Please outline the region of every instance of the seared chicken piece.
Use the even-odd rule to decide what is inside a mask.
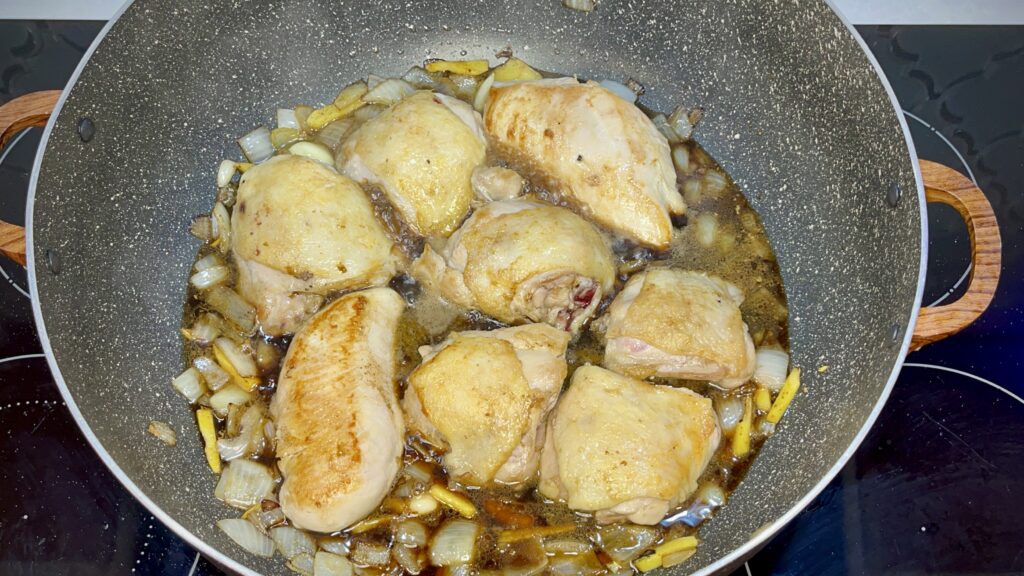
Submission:
[[[752,376],[756,362],[755,349],[739,307],[743,299],[741,291],[730,283],[701,273],[663,268],[652,268],[633,276],[609,306],[604,365],[611,370],[637,378],[658,377],[707,380],[725,389],[738,387]]]
[[[385,284],[395,272],[398,260],[391,241],[376,218],[370,201],[356,183],[322,163],[300,156],[280,155],[250,169],[241,177],[231,221],[233,254],[239,270],[238,286],[240,294],[256,307],[263,332],[275,336],[295,331],[321,304],[323,295],[333,290],[352,289]]]
[[[613,286],[615,271],[611,253],[605,241],[595,228],[570,210],[523,199],[493,202],[476,211],[449,240],[439,255],[428,245],[413,267],[413,274],[422,282],[437,289],[442,295],[458,304],[477,309],[505,323],[514,323],[528,321],[543,322],[575,333],[591,316],[600,300]]]
[[[361,126],[341,146],[341,169],[354,179],[380,186],[403,219],[416,233],[426,236],[447,236],[456,229],[470,208],[474,193],[470,181],[473,170],[485,161],[486,142],[479,115],[467,104],[454,98],[428,92],[419,92],[409,96]]]
[[[678,190],[668,142],[647,116],[635,106],[595,83],[581,84],[569,77],[493,86],[484,113],[484,125],[493,142],[536,174],[543,175],[546,186],[579,204],[599,223],[642,244],[659,249],[668,248],[672,238],[671,214],[684,214],[686,206]]]
[[[565,357],[569,334],[542,323],[489,331],[472,331],[453,333],[440,345],[420,347],[423,363],[411,374],[403,403],[410,427],[430,442],[445,450],[444,463],[452,477],[466,484],[480,486],[495,481],[506,484],[519,484],[531,480],[537,472],[543,440],[543,420],[555,403],[567,372]]]
[[[524,180],[519,174],[512,170],[496,166],[479,166],[472,172],[471,183],[474,191],[478,198],[488,202],[498,200],[503,200],[515,198],[521,196],[524,190]]]
[[[575,370],[570,386],[549,418],[541,466],[540,492],[546,497],[565,501],[570,509],[593,512],[599,524],[625,520],[639,524],[657,524],[673,508],[684,502],[697,486],[698,479],[717,448],[720,438],[718,421],[710,400],[684,388],[652,384],[620,375],[598,367],[587,365]]]
[[[346,528],[375,510],[389,491],[400,466],[404,441],[404,425],[394,386],[394,341],[398,320],[405,306],[403,298],[389,288],[375,288],[344,295],[313,317],[295,337],[288,350],[270,409],[275,420],[278,466],[284,479],[279,496],[282,509],[292,525],[305,529],[329,533]]]

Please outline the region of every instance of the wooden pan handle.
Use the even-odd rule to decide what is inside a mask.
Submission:
[[[956,209],[967,225],[971,247],[972,259],[969,283],[965,294],[958,300],[941,306],[923,307],[920,312],[912,336],[910,351],[915,351],[926,345],[955,334],[974,322],[989,306],[996,292],[1001,269],[1001,240],[998,225],[990,203],[984,194],[972,181],[953,169],[931,161],[920,160],[927,201],[946,204]]]
[[[0,150],[21,130],[33,126],[42,126],[47,122],[61,94],[61,90],[49,90],[29,93],[11,100],[0,106]],[[0,253],[23,266],[26,264],[26,256],[25,231],[23,227],[0,221]]]

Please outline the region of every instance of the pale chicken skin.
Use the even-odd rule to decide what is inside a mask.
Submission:
[[[739,307],[743,300],[741,291],[730,283],[701,273],[665,268],[651,268],[632,277],[608,308],[604,365],[611,370],[638,378],[657,377],[705,380],[727,390],[740,386],[752,376],[756,363],[755,348]]]
[[[593,314],[602,297],[613,288],[615,269],[611,252],[605,240],[593,226],[570,210],[525,199],[494,201],[476,211],[448,241],[439,254],[428,245],[413,266],[413,274],[422,282],[437,289],[443,296],[460,305],[476,309],[505,323],[542,322],[575,333]]]
[[[474,196],[471,179],[474,169],[483,164],[486,154],[486,142],[479,114],[464,102],[447,96],[426,92],[419,92],[407,97],[360,127],[343,143],[340,160],[342,171],[357,180],[379,186],[406,223],[419,235],[446,237],[457,228],[469,210]]]
[[[422,363],[409,377],[403,404],[410,429],[444,450],[444,465],[452,477],[466,485],[483,486],[493,482],[504,484],[522,484],[536,478],[544,435],[544,418],[554,406],[567,372],[565,357],[569,334],[541,323],[490,331],[471,331],[454,333],[438,346],[421,346]]]
[[[594,513],[596,521],[602,524],[625,520],[638,524],[657,524],[671,510],[684,502],[697,486],[697,481],[713,455],[720,441],[718,421],[710,400],[684,388],[656,385],[620,375],[596,366],[585,365],[574,372],[570,386],[549,418],[542,459],[539,489],[543,496],[565,502],[570,509]]]
[[[398,294],[387,288],[375,288],[343,295],[313,317],[295,337],[285,358],[270,410],[275,420],[278,467],[284,479],[279,495],[281,508],[292,525],[307,530],[331,532],[347,528],[375,510],[390,490],[400,466],[404,443],[404,424],[393,380],[395,330],[406,303]]]
[[[233,254],[239,270],[238,289],[243,297],[256,307],[263,333],[274,336],[293,332],[322,304],[322,296],[334,290],[363,288],[387,283],[398,267],[400,255],[375,215],[368,197],[356,183],[322,163],[300,156],[280,155],[249,169],[241,178],[231,219]]]
[[[673,232],[670,215],[685,214],[686,206],[678,190],[669,144],[653,123],[640,109],[597,84],[581,84],[570,77],[493,86],[484,109],[484,127],[497,148],[522,164],[548,188],[565,196],[582,207],[583,211],[597,222],[641,244],[658,249],[668,248]]]

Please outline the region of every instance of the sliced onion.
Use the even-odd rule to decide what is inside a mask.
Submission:
[[[439,506],[439,502],[428,493],[424,492],[411,498],[408,506],[411,513],[422,516],[430,514],[437,510]]]
[[[773,346],[763,346],[757,349],[756,358],[756,366],[753,376],[754,381],[774,392],[779,392],[788,374],[789,356],[783,349]]]
[[[316,137],[317,141],[332,150],[336,150],[341,143],[355,125],[355,121],[353,117],[350,116],[334,121],[328,124],[317,133]]]
[[[222,418],[227,416],[231,405],[243,406],[251,400],[251,394],[234,384],[230,384],[222,388],[210,397],[209,402],[210,406],[218,416]]]
[[[195,368],[191,367],[173,379],[171,383],[173,388],[183,396],[191,403],[195,403],[206,391],[204,386],[200,378],[200,374]]]
[[[278,150],[284,147],[288,144],[299,139],[300,135],[300,130],[293,128],[277,128],[271,131],[271,141],[275,149]]]
[[[193,267],[195,271],[203,271],[212,268],[223,266],[224,264],[223,260],[216,254],[211,254],[195,262]]]
[[[392,550],[392,554],[398,565],[404,569],[406,573],[414,575],[419,574],[425,567],[425,553],[421,550],[401,545],[395,545]]]
[[[406,475],[418,482],[425,484],[431,483],[433,479],[433,470],[431,465],[425,462],[420,461],[416,461],[405,467],[404,472]]]
[[[197,272],[190,277],[190,282],[192,286],[199,290],[205,290],[222,284],[227,281],[230,276],[230,271],[228,267],[224,266],[217,266],[212,268],[208,268],[201,271]]]
[[[565,7],[572,10],[584,12],[591,12],[595,7],[595,0],[563,0],[562,4]]]
[[[402,77],[403,80],[417,89],[434,89],[435,85],[435,80],[426,70],[418,66],[414,66],[407,71]]]
[[[476,541],[481,531],[480,526],[474,522],[462,519],[452,519],[444,523],[433,536],[430,548],[430,561],[433,566],[448,566],[471,563],[476,556]]]
[[[274,153],[274,149],[271,139],[270,131],[266,127],[260,126],[237,140],[240,147],[248,160],[253,163],[259,163],[271,157]]]
[[[279,108],[276,113],[277,127],[280,128],[288,128],[297,130],[301,128],[298,118],[294,109],[289,109]]]
[[[316,551],[316,543],[312,537],[307,533],[292,526],[278,526],[270,530],[270,536],[279,552],[287,559],[291,559],[301,554],[306,554],[313,556]]]
[[[705,247],[709,247],[713,245],[717,236],[717,218],[715,214],[710,212],[705,212],[698,215],[695,220],[695,228],[698,242]]]
[[[175,431],[167,424],[161,421],[152,420],[147,427],[147,431],[166,445],[172,446],[176,445],[177,440]]]
[[[314,576],[314,558],[311,554],[302,553],[289,560],[286,564],[288,568],[297,573],[307,576]]]
[[[222,438],[217,441],[217,448],[222,460],[229,461],[242,457],[250,457],[262,451],[263,445],[263,438],[262,429],[265,415],[259,403],[255,403],[246,408],[239,420],[240,430],[236,436],[228,438]]]
[[[543,542],[543,549],[549,554],[582,554],[592,552],[593,549],[590,543],[572,539],[554,539]]]
[[[382,77],[374,74],[368,74],[365,82],[368,89],[371,90],[386,80],[387,78]]]
[[[559,554],[549,557],[546,574],[561,576],[595,576],[602,573],[604,568],[593,551],[587,553],[570,555]]]
[[[182,333],[188,340],[205,345],[210,343],[216,339],[220,334],[220,323],[219,318],[210,313],[204,313],[198,317],[190,328],[182,329]]]
[[[677,565],[687,560],[696,553],[696,549],[690,549],[688,550],[683,550],[665,555],[662,560],[662,568],[669,568]]]
[[[742,399],[735,395],[731,394],[726,396],[719,396],[715,398],[714,403],[722,430],[728,434],[732,432],[743,416],[744,410],[744,405]]]
[[[230,377],[228,373],[214,360],[205,356],[198,356],[193,361],[193,366],[199,371],[210,390],[214,391],[218,390],[228,383]]]
[[[678,172],[685,175],[690,174],[689,159],[689,153],[688,148],[684,145],[677,145],[673,147],[672,154],[673,162]]]
[[[353,546],[349,558],[356,564],[366,566],[386,566],[390,561],[390,550],[386,544],[378,542],[358,541]]]
[[[250,521],[262,531],[268,533],[271,528],[285,524],[287,521],[282,508],[275,502],[271,500],[265,500],[251,508],[243,517]]]
[[[421,547],[426,545],[428,540],[428,532],[426,526],[419,521],[410,519],[411,520],[405,520],[398,524],[396,529],[395,538],[397,542],[406,546],[417,547]]]
[[[288,149],[289,153],[298,156],[303,156],[321,162],[330,166],[334,166],[334,157],[332,153],[328,148],[321,144],[306,141],[302,141],[294,144]]]
[[[318,544],[321,549],[336,555],[347,556],[350,552],[350,547],[347,539],[333,536],[320,538]]]
[[[209,215],[201,215],[193,218],[190,228],[190,233],[195,237],[205,242],[211,241],[216,237],[213,220]]]
[[[244,350],[237,344],[224,336],[214,341],[214,347],[221,352],[238,374],[243,377],[256,377],[259,373],[257,365],[251,354]]]
[[[320,551],[315,554],[314,560],[313,571],[313,576],[353,576],[353,567],[350,561],[344,557],[328,552]]]
[[[720,172],[713,170],[708,170],[704,175],[703,180],[704,190],[713,196],[724,190],[728,184],[726,179]]]
[[[617,562],[626,563],[636,558],[656,542],[659,537],[659,531],[655,528],[630,524],[613,524],[597,528],[597,541],[602,550]]]
[[[363,101],[372,104],[378,104],[389,106],[398,102],[407,96],[415,92],[417,89],[402,79],[392,78],[388,78],[381,82],[362,97]]]
[[[474,107],[477,111],[482,113],[486,104],[491,89],[495,81],[494,74],[490,74],[479,86],[474,97],[473,103]]]
[[[610,91],[624,100],[630,103],[635,103],[637,99],[637,94],[627,86],[621,83],[611,80],[602,80],[598,83],[606,89]]]
[[[307,123],[308,117],[314,110],[311,106],[305,105],[298,105],[294,110],[300,129],[308,129],[309,127]]]
[[[258,530],[254,525],[247,521],[239,518],[219,520],[216,525],[238,545],[247,551],[255,555],[268,558],[272,556],[274,551],[273,542]]]
[[[227,504],[237,508],[246,509],[263,500],[271,497],[275,488],[275,477],[269,468],[259,463],[248,460],[236,460],[224,465],[223,471],[215,489],[215,497]]]
[[[280,352],[278,348],[269,342],[261,339],[256,344],[256,362],[260,370],[267,371],[277,366],[280,359]]]
[[[224,159],[218,166],[216,177],[217,188],[222,188],[228,185],[232,180],[237,170],[237,163],[233,161]]]
[[[671,144],[677,144],[682,141],[669,124],[667,118],[662,114],[658,114],[651,118],[653,123],[658,130],[667,140]]]
[[[683,106],[678,106],[668,118],[668,124],[678,136],[680,140],[687,140],[691,138],[693,131],[695,127],[703,116],[703,110],[700,108],[687,108]]]

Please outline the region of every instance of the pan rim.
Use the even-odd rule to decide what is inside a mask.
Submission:
[[[43,132],[32,168],[26,205],[26,260],[33,315],[40,342],[53,378],[75,422],[92,448],[115,477],[146,509],[199,552],[217,564],[245,576],[261,576],[256,572],[197,536],[178,522],[153,501],[124,471],[102,444],[80,411],[57,363],[47,332],[38,295],[33,219],[36,190],[42,162],[51,132],[68,96],[97,48],[135,0],[127,0],[101,30],[85,53],[66,84]],[[899,375],[910,345],[914,327],[922,304],[928,257],[928,229],[927,208],[922,177],[914,144],[901,107],[883,70],[863,39],[851,23],[837,8],[833,0],[821,0],[852,35],[885,91],[900,126],[913,170],[920,214],[920,256],[917,285],[913,305],[896,359],[886,383],[866,420],[847,448],[818,482],[784,514],[765,526],[743,544],[717,560],[691,574],[695,576],[706,576],[738,564],[763,546],[810,504],[825,488],[846,464],[859,447],[876,421],[888,399]]]

